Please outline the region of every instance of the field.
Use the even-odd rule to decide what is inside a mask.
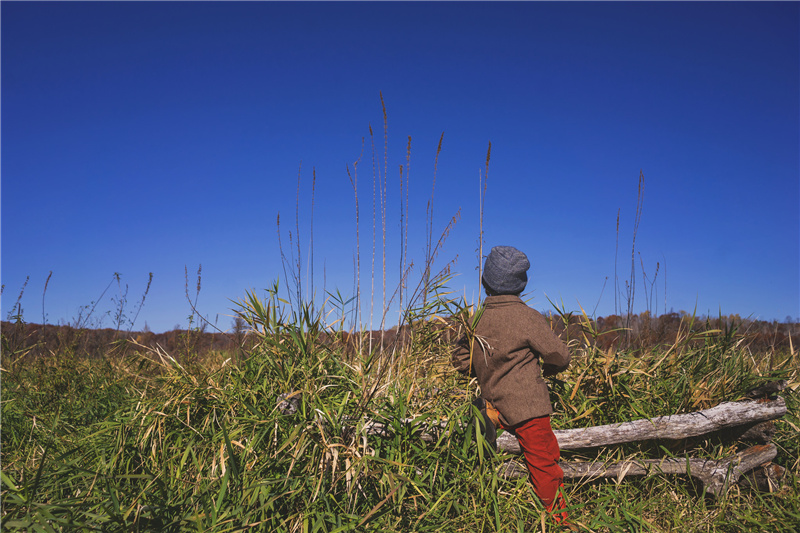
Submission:
[[[309,305],[291,306],[277,298],[277,288],[262,295],[247,293],[237,308],[246,330],[228,348],[198,350],[201,331],[182,331],[169,351],[142,336],[118,334],[87,351],[89,331],[71,331],[71,342],[25,344],[18,325],[4,323],[2,371],[2,524],[5,531],[240,531],[246,529],[293,532],[376,531],[502,532],[558,530],[533,494],[526,478],[506,479],[497,470],[510,456],[487,453],[475,431],[470,403],[478,386],[450,369],[449,355],[453,340],[469,328],[476,308],[449,297],[444,278],[434,280],[424,305],[409,309],[403,332],[382,337],[323,326],[320,312]],[[688,476],[658,475],[566,483],[570,520],[585,531],[679,531],[686,532],[797,531],[800,526],[800,449],[797,390],[800,385],[796,324],[755,324],[732,317],[638,316],[601,321],[553,309],[551,325],[570,346],[574,364],[551,382],[555,428],[574,428],[694,411],[741,398],[754,386],[783,379],[789,384],[781,393],[789,413],[775,423],[776,464],[786,469],[782,482],[769,493],[736,484],[721,498],[709,498]],[[692,439],[637,443],[562,454],[562,461],[669,457],[726,458],[749,444],[714,435]],[[445,422],[433,439],[422,440],[422,423]],[[386,424],[386,436],[367,435],[368,420]]]
[[[188,329],[159,334],[131,331],[148,292],[131,312],[118,273],[103,293],[116,284],[120,292],[109,315],[115,327],[103,330],[92,319],[99,301],[83,307],[70,326],[27,325],[19,301],[2,326],[2,528],[9,531],[256,531],[304,533],[356,531],[523,532],[558,530],[533,493],[526,477],[508,478],[499,473],[512,456],[487,450],[470,403],[479,391],[477,383],[455,373],[449,361],[454,341],[473,329],[481,304],[457,298],[448,290],[451,262],[436,274],[431,268],[459,214],[452,218],[437,242],[433,234],[433,189],[427,206],[424,255],[410,280],[413,263],[408,257],[408,164],[400,182],[399,287],[387,288],[387,186],[370,128],[372,152],[372,253],[366,252],[369,231],[363,233],[356,163],[348,172],[355,199],[356,249],[352,299],[325,291],[326,301],[314,300],[313,243],[314,184],[312,180],[310,258],[301,256],[299,219],[284,249],[278,236],[285,277],[263,293],[246,292],[234,308],[237,318],[233,335],[210,334],[196,306],[201,270],[192,299],[187,271],[186,296],[192,311]],[[631,253],[631,276],[623,291],[615,263],[613,283],[616,316],[597,319],[553,305],[548,311],[549,324],[571,348],[572,365],[550,381],[554,429],[580,428],[696,411],[745,398],[752,388],[782,381],[787,414],[774,422],[775,463],[785,474],[765,491],[741,482],[714,499],[689,476],[653,474],[567,482],[565,489],[571,522],[585,532],[795,532],[800,530],[800,355],[800,324],[757,322],[737,316],[699,317],[684,312],[656,315],[659,269],[643,277],[646,311],[634,314],[636,231],[641,212],[643,178],[641,173]],[[717,432],[705,436],[638,442],[561,453],[563,462],[698,458],[716,460],[729,457],[752,445],[736,434]],[[480,183],[478,271],[483,257],[483,206],[491,144]],[[384,328],[390,307],[402,327]],[[381,314],[378,333],[362,326]]]

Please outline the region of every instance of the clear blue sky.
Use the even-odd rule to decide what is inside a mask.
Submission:
[[[284,253],[294,229],[298,181],[303,278],[309,274],[312,169],[316,175],[313,224],[315,288],[354,294],[355,197],[347,174],[366,144],[358,170],[362,293],[368,314],[372,240],[372,158],[368,126],[374,128],[380,177],[384,175],[382,91],[388,115],[388,286],[395,287],[399,270],[400,164],[406,164],[407,138],[411,136],[408,256],[420,264],[424,256],[426,204],[431,194],[436,146],[445,133],[436,174],[433,218],[436,237],[460,207],[462,215],[438,257],[440,267],[458,255],[451,287],[471,300],[477,295],[478,188],[489,141],[492,147],[483,218],[486,245],[511,244],[528,253],[532,263],[528,295],[534,308],[548,309],[547,297],[601,316],[614,313],[616,220],[620,214],[618,265],[620,291],[629,275],[640,169],[645,179],[641,219],[636,238],[636,312],[650,308],[779,320],[800,316],[800,4],[794,2],[514,3],[22,2],[2,2],[2,319],[6,319],[27,276],[31,277],[20,302],[27,322],[70,323],[103,292],[117,271],[129,289],[126,312],[131,313],[153,271],[152,288],[134,327],[163,331],[188,324],[184,271],[188,267],[192,297],[198,265],[203,264],[198,309],[224,330],[231,326],[231,301],[282,276],[275,217],[281,213]],[[640,260],[650,280],[659,262],[652,303],[646,304]],[[114,309],[115,283],[95,309],[95,319]]]

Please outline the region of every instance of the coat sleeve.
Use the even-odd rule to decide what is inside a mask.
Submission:
[[[470,344],[468,341],[466,336],[462,336],[457,343],[456,347],[452,354],[451,361],[456,370],[460,373],[474,377],[475,375],[474,368],[470,363]]]
[[[542,372],[544,376],[551,376],[559,372],[566,370],[570,363],[571,358],[567,347],[563,341],[551,330],[546,321],[537,311],[534,315],[534,332],[530,344],[535,353],[539,355],[542,366]]]

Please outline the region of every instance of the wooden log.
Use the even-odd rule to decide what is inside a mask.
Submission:
[[[740,428],[743,437],[748,429],[759,424],[782,417],[787,413],[785,401],[779,397],[774,400],[749,400],[737,402],[725,402],[709,409],[687,414],[679,414],[592,427],[554,431],[560,448],[564,450],[576,450],[649,440],[676,440],[703,435],[731,428]],[[448,424],[447,420],[419,424],[421,440],[434,442]],[[386,437],[392,435],[388,424],[372,420],[364,420],[360,430],[366,435]],[[280,395],[277,407],[284,414],[296,413],[299,403],[299,392]],[[517,439],[510,432],[505,432],[497,438],[497,448],[506,452],[520,454],[521,450]],[[762,441],[772,437],[767,431],[767,426],[762,426]],[[415,424],[414,419],[405,419],[402,424]],[[356,420],[347,420],[351,424],[356,425]]]
[[[780,397],[775,400],[725,402],[709,409],[686,414],[672,415],[593,427],[554,431],[561,450],[575,450],[656,439],[674,440],[703,435],[731,427],[757,423],[782,417],[787,411],[785,401]],[[498,448],[510,453],[522,453],[517,440],[511,433],[505,432],[497,438]]]
[[[725,493],[731,485],[737,483],[744,474],[767,463],[776,457],[778,448],[773,444],[750,447],[731,457],[719,460],[712,460],[696,458],[671,458],[647,460],[632,460],[615,463],[599,462],[573,462],[563,461],[559,463],[563,470],[565,479],[580,480],[589,480],[601,478],[616,478],[620,483],[626,476],[644,476],[660,474],[689,475],[699,480],[707,493],[713,496],[719,496]],[[503,463],[500,474],[511,478],[528,476],[528,469],[517,460]]]

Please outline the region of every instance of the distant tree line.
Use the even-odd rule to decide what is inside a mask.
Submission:
[[[682,311],[668,313],[655,317],[646,312],[628,317],[614,315],[592,319],[577,313],[562,314],[544,313],[555,331],[565,340],[574,340],[580,344],[593,344],[605,351],[613,348],[640,350],[674,343],[678,337],[708,332],[713,335],[728,337],[731,342],[740,342],[755,352],[765,352],[773,350],[796,350],[800,344],[800,324],[796,321],[766,321],[742,318],[738,315],[723,315],[716,317],[694,316]],[[0,325],[3,357],[44,357],[56,353],[68,353],[78,357],[96,357],[121,356],[145,347],[160,347],[167,353],[179,359],[186,356],[201,357],[211,352],[237,352],[245,356],[258,340],[240,323],[234,323],[229,333],[212,333],[199,328],[186,330],[177,328],[163,333],[154,333],[147,328],[139,332],[125,332],[109,328],[99,329],[77,328],[66,325],[46,325],[19,322],[15,323],[3,321]],[[409,326],[405,326],[398,332],[396,327],[382,333],[378,331],[368,332],[362,337],[361,346],[380,346],[391,347],[394,343],[407,341]],[[341,332],[334,334],[322,334],[320,342],[330,345],[339,341],[348,349],[357,349],[354,333]],[[443,343],[454,342],[453,332],[438,324]]]

